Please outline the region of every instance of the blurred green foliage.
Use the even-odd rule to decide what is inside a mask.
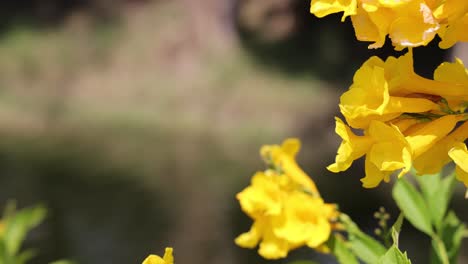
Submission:
[[[35,253],[33,250],[29,249],[24,251],[20,251],[23,242],[29,232],[43,221],[46,215],[46,209],[42,206],[27,208],[17,211],[15,210],[14,205],[10,203],[7,207],[0,223],[2,228],[0,231],[0,262],[6,264],[22,264],[27,263],[30,259],[34,257]]]

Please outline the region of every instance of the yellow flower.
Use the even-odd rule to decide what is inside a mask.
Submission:
[[[323,250],[332,230],[332,223],[338,216],[336,205],[325,203],[318,193],[314,183],[300,168],[294,160],[295,156],[299,150],[300,142],[296,139],[288,139],[281,145],[270,145],[262,147],[261,153],[270,168],[263,172],[258,172],[252,177],[251,184],[236,196],[240,203],[242,210],[255,221],[249,231],[238,236],[235,240],[236,245],[247,248],[254,248],[259,244],[259,254],[266,259],[276,259],[286,257],[289,251],[302,246],[307,246],[319,250]]]
[[[456,58],[455,62],[451,63],[447,62],[442,63],[434,72],[434,80],[445,84],[449,84],[455,87],[450,89],[455,90],[450,94],[446,93],[450,91],[444,91],[443,97],[446,99],[451,109],[455,111],[459,111],[464,112],[465,108],[464,101],[468,101],[468,92],[466,92],[468,85],[468,72],[463,63],[460,59]]]
[[[438,66],[438,67],[434,72],[434,79],[443,82],[454,82],[462,84],[468,84],[468,71],[465,67],[463,63],[463,61],[458,58],[457,57],[454,63],[445,62]]]
[[[444,98],[451,110],[463,112],[466,107],[465,103],[468,99],[468,73],[462,61],[458,59],[453,63],[444,63],[439,66],[434,73],[434,80],[424,78],[416,74],[413,69],[412,50],[399,58],[389,57],[385,62],[376,57],[372,57],[364,63],[354,76],[351,88],[341,96],[339,107],[348,124],[354,128],[367,129],[372,119],[384,122],[391,122],[404,113],[428,113],[439,114],[448,106],[441,103]]]
[[[418,157],[429,150],[439,141],[447,136],[455,127],[458,121],[462,120],[462,116],[451,115],[447,115],[431,121],[423,123],[419,125],[414,125],[414,128],[408,129],[405,133],[405,138],[408,142],[412,149],[412,155],[414,159]]]
[[[281,239],[273,233],[273,226],[272,222],[274,218],[278,217],[283,213],[284,201],[289,189],[287,178],[282,177],[271,170],[264,172],[258,172],[252,177],[251,184],[236,196],[240,203],[242,210],[254,220],[251,230],[242,234],[235,239],[236,244],[242,247],[249,248],[255,248],[260,241],[259,254],[265,258],[270,259],[282,258],[286,256],[291,246],[285,239]]]
[[[365,129],[370,125],[371,121],[376,120],[384,122],[394,119],[404,113],[421,113],[441,108],[435,103],[428,99],[424,98],[409,97],[404,95],[419,92],[407,89],[405,84],[409,82],[416,76],[412,69],[412,54],[410,52],[403,56],[397,59],[390,57],[385,63],[376,57],[372,57],[362,65],[353,78],[353,83],[349,90],[341,96],[339,107],[346,120],[351,127]]]
[[[386,35],[389,35],[393,45],[399,50],[405,47],[412,47],[426,45],[433,39],[440,26],[436,19],[432,16],[432,11],[424,1],[417,1],[360,1],[357,14],[351,17],[358,40],[365,41],[374,41],[368,48],[378,48],[382,47],[385,41]]]
[[[461,142],[457,142],[454,146],[448,153],[451,159],[455,162],[456,166],[456,170],[455,171],[457,179],[463,182],[466,188],[467,186],[468,188],[468,152],[467,148],[465,144]]]
[[[383,63],[385,71],[385,75],[389,85],[390,94],[394,96],[417,98],[425,98],[429,100],[436,101],[441,97],[448,100],[456,98],[459,100],[468,100],[468,75],[462,61],[457,59],[455,63],[443,63],[438,67],[434,73],[434,80],[421,77],[414,72],[413,67],[413,60],[412,49],[409,49],[408,53],[397,58],[391,56]]]
[[[464,41],[468,40],[468,33],[465,29],[468,24],[468,15],[467,17],[468,5],[466,0],[449,0],[445,1],[423,0],[356,0],[352,1],[348,0],[312,0],[310,11],[318,17],[322,17],[332,13],[343,12],[342,22],[347,16],[351,16],[357,39],[363,41],[375,42],[368,47],[371,48],[379,48],[383,46],[386,36],[388,35],[396,49],[400,50],[407,47],[414,47],[426,45],[438,34],[442,40],[439,45],[442,48],[448,48],[458,41]]]
[[[295,160],[296,155],[300,149],[301,144],[299,140],[295,138],[289,138],[284,141],[281,146],[277,145],[266,145],[261,148],[260,153],[261,155],[267,163],[271,162],[273,166],[280,170],[285,174],[292,180],[303,187],[309,192],[315,194],[319,194],[314,182],[311,179],[298,165]]]
[[[400,177],[407,173],[410,169],[414,160],[431,149],[435,145],[452,131],[461,117],[451,115],[447,115],[430,122],[411,124],[403,133],[397,126],[373,120],[363,136],[357,136],[338,118],[336,118],[336,129],[337,133],[343,140],[339,148],[334,164],[327,167],[330,171],[335,172],[343,171],[349,168],[354,160],[366,155],[365,164],[365,177],[361,179],[364,187],[371,188],[378,186],[382,180],[388,182],[391,174],[396,171],[401,170],[397,177]]]
[[[165,250],[165,254],[164,254],[163,258],[160,257],[156,255],[150,255],[144,260],[142,264],[173,264],[174,262],[173,254],[173,250],[171,247],[167,247]]]
[[[363,4],[357,9],[356,15],[350,17],[355,31],[356,38],[361,41],[374,42],[373,44],[369,45],[369,48],[378,48],[383,46],[385,42],[386,36],[392,20],[395,15],[390,9],[384,8],[377,8],[379,7]],[[369,9],[374,11],[372,12],[368,12]]]
[[[445,165],[449,163],[451,159],[448,153],[457,143],[464,142],[468,137],[468,123],[466,122],[457,128],[451,133],[447,136],[439,141],[427,151],[414,160],[414,166],[416,170],[419,174],[434,174],[440,172]]]
[[[443,31],[438,33],[440,34],[442,40],[439,44],[439,48],[446,49],[451,47],[459,41],[463,42],[467,42],[468,40],[468,33],[466,29],[468,26],[468,14],[465,14],[463,17],[457,20],[450,25],[448,25],[446,29]]]
[[[374,142],[367,154],[365,164],[366,176],[360,180],[365,188],[371,188],[375,187],[383,180],[387,182],[389,181],[389,175],[395,171],[402,169],[399,175],[399,178],[411,169],[411,148],[401,132],[394,126],[388,125],[382,122],[377,121],[373,121],[370,126],[368,132],[369,136],[373,138]]]
[[[406,47],[410,47],[425,46],[434,38],[441,26],[438,20],[434,16],[432,10],[424,0],[413,0],[392,8],[395,14],[389,28],[388,33],[391,40],[396,49],[401,50]],[[405,1],[392,1],[402,3]]]
[[[400,92],[406,95],[410,95],[416,93],[423,95],[439,96],[449,101],[451,100],[456,101],[464,101],[468,100],[468,93],[466,92],[468,89],[468,74],[461,60],[457,59],[455,63],[451,63],[445,62],[440,65],[439,66],[434,73],[434,80],[424,78],[413,73],[410,78],[406,78],[400,85]]]
[[[422,122],[418,120],[413,118],[405,117],[400,117],[390,121],[389,124],[393,125],[393,126],[397,127],[400,132],[405,133],[408,129],[412,128],[413,129],[414,128],[416,124],[420,124]]]
[[[370,136],[359,136],[355,135],[347,125],[345,125],[343,121],[337,117],[335,117],[336,123],[336,127],[335,131],[343,140],[341,144],[338,149],[336,158],[334,163],[328,166],[327,169],[335,173],[347,170],[351,166],[353,161],[358,159],[366,154],[374,142]]]
[[[332,231],[332,227],[329,220],[337,217],[336,208],[335,204],[327,204],[320,198],[313,198],[308,194],[301,192],[293,192],[286,198],[284,212],[280,218],[276,218],[274,233],[279,237],[285,238],[291,245],[306,245],[312,248],[317,248],[327,241]]]
[[[237,198],[240,202],[241,207],[243,211],[253,218],[258,218],[264,215],[271,216],[280,214],[282,210],[282,202],[284,194],[281,189],[281,178],[271,173],[257,172],[252,178],[251,185],[244,189],[244,190],[237,194]]]
[[[459,41],[468,41],[468,32],[465,30],[468,25],[468,2],[464,0],[448,0],[439,6],[434,10],[434,14],[437,19],[441,21],[445,21],[442,29],[438,33],[442,40],[439,44],[439,47],[444,49],[449,48]]]
[[[414,166],[418,174],[433,174],[441,171],[444,166],[452,160],[455,162],[456,166],[455,172],[458,180],[464,183],[465,186],[468,187],[468,152],[466,146],[463,142],[468,138],[468,123],[466,122],[460,126],[447,136],[438,142],[426,152],[417,158],[414,162]]]

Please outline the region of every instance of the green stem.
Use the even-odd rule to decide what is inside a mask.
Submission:
[[[449,259],[446,248],[443,242],[439,237],[438,235],[434,234],[432,237],[432,238],[436,243],[436,245],[440,254],[441,260],[443,264],[450,264]]]

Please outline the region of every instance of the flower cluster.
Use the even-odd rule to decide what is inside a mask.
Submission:
[[[335,162],[327,168],[334,173],[348,169],[353,161],[365,155],[365,169],[366,175],[362,180],[363,186],[369,188],[377,186],[382,180],[387,181],[392,173],[400,170],[399,176],[404,175],[413,166],[419,174],[433,174],[441,171],[444,166],[452,160],[457,164],[457,177],[468,187],[468,153],[464,142],[468,137],[468,128],[466,110],[468,99],[468,72],[461,61],[457,59],[454,63],[443,63],[434,71],[434,80],[424,78],[413,72],[412,50],[400,58],[389,57],[385,62],[374,56],[364,63],[355,74],[351,88],[341,96],[339,107],[349,126],[336,117],[336,132],[343,140],[338,150]],[[363,130],[359,135],[352,130]]]
[[[368,47],[371,48],[378,48],[384,46],[383,45],[388,34],[396,49],[400,50],[406,47],[414,47],[428,44],[438,34],[442,40],[439,44],[439,48],[448,48],[454,45],[458,41],[468,41],[468,32],[466,28],[468,25],[468,1],[464,0],[312,0],[311,4],[310,11],[318,17],[322,17],[334,13],[343,12],[342,21],[350,15],[357,39],[364,41],[375,42]]]
[[[142,264],[174,264],[173,252],[173,248],[168,247],[165,249],[165,253],[162,259],[161,257],[160,257],[156,255],[150,255],[144,260]]]
[[[300,142],[296,139],[288,139],[283,142],[282,146],[276,145],[262,146],[261,153],[269,168],[264,171],[256,173],[251,180],[251,184],[237,195],[242,210],[255,221],[250,230],[237,237],[235,241],[237,245],[247,248],[254,248],[259,244],[259,254],[263,257],[269,259],[276,259],[286,257],[289,251],[302,246],[306,246],[322,251],[326,251],[324,244],[329,238],[334,225],[334,221],[339,214],[335,205],[325,203],[321,197],[313,181],[301,169],[295,161],[295,157],[300,147]]]
[[[365,62],[355,74],[350,89],[341,96],[339,107],[344,119],[336,118],[336,132],[342,139],[334,163],[327,167],[332,172],[346,171],[355,160],[365,157],[365,177],[361,179],[364,187],[369,188],[376,187],[383,181],[389,182],[391,174],[398,173],[399,178],[414,168],[418,175],[439,173],[452,160],[456,165],[456,177],[468,187],[468,149],[464,142],[468,139],[468,71],[459,59],[452,63],[445,62],[438,66],[431,80],[414,73],[412,47],[427,45],[437,34],[441,39],[440,48],[452,47],[457,41],[468,41],[468,1],[464,0],[312,0],[310,11],[320,18],[332,13],[344,12],[342,20],[350,15],[358,40],[375,42],[368,48],[383,47],[387,34],[398,51],[408,48],[408,52],[399,58],[389,57],[385,61],[373,56]],[[325,203],[312,180],[301,169],[294,159],[300,148],[300,141],[288,138],[282,145],[262,146],[261,154],[268,166],[267,170],[254,174],[250,185],[237,195],[242,210],[255,221],[250,230],[236,238],[235,242],[241,247],[254,248],[259,244],[259,254],[268,260],[286,257],[289,251],[298,247],[305,246],[324,252],[331,250],[342,263],[358,263],[354,254],[366,263],[408,263],[406,255],[397,248],[399,238],[392,235],[395,244],[388,250],[362,232],[349,219],[346,215],[338,211],[336,205]],[[394,194],[399,206],[406,215],[410,215],[415,207],[421,212],[420,217],[407,218],[415,227],[439,240],[433,229],[426,206],[435,202],[422,197],[417,202],[404,198],[415,191],[402,182]],[[329,241],[332,231],[337,229],[347,231],[348,237],[335,236]],[[437,230],[444,213],[432,220]],[[347,254],[343,254],[342,250],[349,250],[347,243],[356,243]],[[362,251],[379,253],[372,257]],[[401,222],[394,225],[395,230],[401,227]],[[389,216],[379,216],[384,222]],[[443,263],[449,263],[448,257],[444,257]],[[369,251],[363,245],[372,245]],[[437,253],[440,257],[448,253]]]

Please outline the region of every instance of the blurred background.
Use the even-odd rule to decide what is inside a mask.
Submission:
[[[241,212],[234,195],[247,186],[253,173],[264,168],[257,152],[262,144],[280,143],[285,137],[298,137],[305,142],[298,161],[314,179],[326,200],[340,204],[341,210],[351,215],[363,229],[371,233],[378,225],[372,214],[384,205],[394,218],[398,215],[387,183],[373,190],[364,190],[359,182],[364,170],[360,161],[343,174],[331,174],[324,168],[334,160],[339,138],[334,133],[334,116],[338,114],[339,95],[351,85],[353,72],[371,55],[384,57],[394,54],[390,45],[378,50],[367,50],[368,43],[357,43],[349,18],[344,24],[339,22],[341,14],[319,20],[309,14],[309,2],[300,0],[253,1],[246,0],[2,0],[0,4],[0,208],[10,199],[17,200],[19,207],[43,203],[49,208],[48,219],[28,239],[27,246],[38,248],[40,253],[33,263],[44,263],[61,258],[70,258],[82,263],[140,263],[150,253],[162,254],[165,246],[174,246],[177,263],[203,264],[280,263],[301,259],[315,259],[324,263],[334,263],[331,259],[303,249],[291,253],[289,260],[269,261],[258,258],[256,251],[237,248],[232,239],[250,228],[251,220]],[[428,77],[440,62],[454,55],[464,57],[464,47],[442,52],[433,44],[415,51],[416,71]],[[429,247],[429,239],[416,234],[407,223],[401,244],[415,263],[426,263],[428,258],[422,252]],[[463,190],[460,185],[454,206],[464,209]]]

